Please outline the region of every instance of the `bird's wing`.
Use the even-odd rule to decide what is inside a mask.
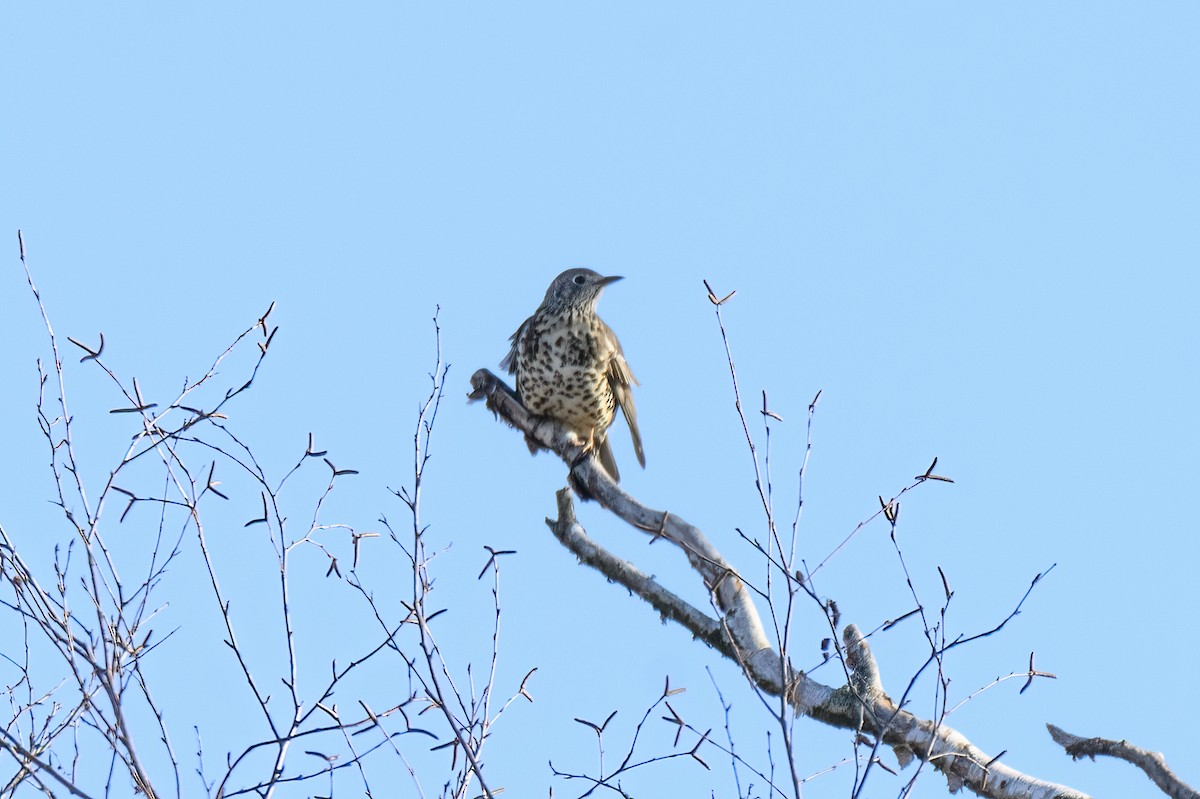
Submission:
[[[638,427],[636,409],[632,395],[632,385],[638,383],[625,358],[619,342],[614,333],[605,325],[604,330],[614,346],[614,352],[608,371],[608,379],[615,398],[627,421],[638,461],[641,466],[645,468],[645,460],[640,432]]]
[[[509,338],[512,345],[509,352],[498,365],[512,374],[516,373],[517,368],[518,350],[521,339],[532,321],[532,317],[527,319],[520,325],[515,333]]]
[[[619,473],[607,434],[598,445],[598,456],[601,464],[615,482],[619,482],[620,478]]]

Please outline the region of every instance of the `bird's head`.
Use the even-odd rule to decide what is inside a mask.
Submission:
[[[581,306],[594,308],[604,287],[623,278],[619,276],[603,276],[592,270],[584,268],[574,268],[565,271],[555,278],[548,288],[543,305],[560,307]]]

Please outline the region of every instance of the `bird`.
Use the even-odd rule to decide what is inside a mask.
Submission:
[[[511,348],[499,365],[514,375],[518,398],[531,413],[560,422],[583,440],[585,451],[595,451],[604,469],[616,483],[620,478],[608,436],[618,406],[626,418],[639,464],[645,468],[645,459],[631,387],[637,382],[627,362],[616,334],[596,313],[596,305],[605,287],[623,278],[619,276],[603,276],[588,268],[572,268],[561,273],[551,283],[539,308],[510,336]]]

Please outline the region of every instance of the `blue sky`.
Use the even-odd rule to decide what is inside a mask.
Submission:
[[[33,412],[45,336],[17,262],[16,229],[23,229],[33,271],[59,334],[93,342],[103,330],[109,366],[162,397],[199,372],[273,301],[280,331],[255,389],[231,419],[278,478],[302,452],[310,430],[336,463],[361,472],[338,489],[322,517],[366,531],[405,512],[388,490],[409,481],[411,434],[433,364],[432,316],[438,306],[450,383],[436,431],[424,519],[447,552],[439,561],[442,601],[462,611],[446,634],[461,667],[486,656],[490,587],[475,582],[486,544],[519,550],[504,563],[504,682],[538,666],[533,705],[515,705],[499,726],[490,760],[509,795],[578,795],[546,768],[594,765],[592,741],[573,717],[634,719],[669,674],[701,729],[723,722],[705,667],[735,705],[739,750],[761,751],[767,720],[733,668],[568,556],[544,530],[564,468],[463,400],[471,371],[495,365],[555,274],[572,265],[627,277],[606,292],[599,310],[620,336],[634,372],[648,468],[637,470],[625,431],[614,429],[615,453],[631,493],[700,525],[735,564],[752,573],[761,567],[734,531],[763,529],[719,335],[701,280],[738,295],[723,310],[745,396],[767,392],[781,417],[770,442],[777,503],[791,515],[809,400],[820,390],[799,549],[814,563],[935,457],[955,485],[927,485],[905,498],[898,535],[922,598],[937,602],[940,565],[956,589],[950,628],[970,634],[1003,619],[1036,573],[1058,564],[1005,631],[950,658],[951,694],[958,699],[1038,654],[1038,666],[1059,676],[1019,696],[1010,681],[964,707],[949,723],[1018,769],[1098,794],[1147,793],[1149,785],[1124,763],[1072,763],[1045,735],[1044,722],[1161,750],[1189,781],[1189,724],[1172,697],[1179,665],[1194,659],[1195,537],[1198,246],[1200,11],[1191,3],[819,4],[216,4],[189,8],[142,4],[9,7],[0,40],[5,124],[0,127],[0,241],[8,241],[0,309],[1,412],[12,470],[0,487],[0,525],[35,548],[66,532],[43,502],[52,492]],[[193,724],[200,724],[212,764],[223,758],[223,728],[257,734],[254,717],[202,703],[180,665],[211,660],[213,693],[231,668],[205,600],[192,538],[186,540],[164,625],[181,631],[155,654],[189,775]],[[867,526],[826,570],[822,590],[839,601],[845,619],[869,630],[912,606],[885,527]],[[257,494],[246,486],[212,528],[250,641],[261,631],[264,675],[273,663],[269,548],[240,524],[254,513]],[[105,412],[118,402],[102,374],[69,358],[66,370],[91,482],[102,481],[131,430]],[[699,603],[704,595],[678,556],[587,506],[581,518],[592,534]],[[735,796],[728,766],[711,756],[714,772],[669,763],[631,783],[644,793]],[[897,695],[925,651],[912,623],[873,639],[888,690]],[[849,754],[849,735],[801,721],[806,774]],[[333,600],[313,603],[314,631],[354,633],[357,620]],[[811,609],[798,625],[800,667],[818,663],[823,621]],[[807,795],[840,795],[852,779],[845,767],[808,785]],[[299,564],[315,597],[332,592],[316,559]],[[317,472],[292,495],[299,518],[326,475]],[[153,529],[126,524],[113,532],[136,544]],[[930,774],[915,795],[944,796],[944,784]],[[874,796],[900,792],[881,774]],[[379,547],[381,575],[396,551]]]

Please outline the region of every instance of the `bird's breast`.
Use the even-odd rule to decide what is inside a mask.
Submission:
[[[604,337],[597,335],[599,329],[583,314],[563,313],[535,318],[519,345],[517,381],[522,400],[531,412],[556,419],[583,434],[605,431],[612,422],[615,409],[615,399],[607,377],[614,351]]]

